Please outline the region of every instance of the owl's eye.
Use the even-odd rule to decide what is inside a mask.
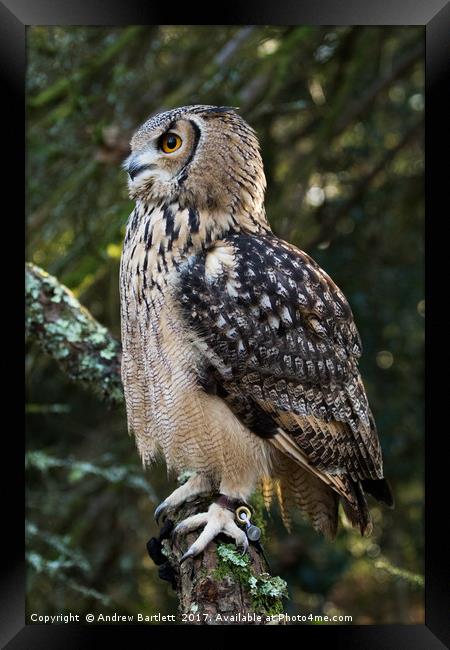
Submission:
[[[179,149],[182,143],[182,139],[176,134],[170,132],[165,134],[161,137],[160,146],[161,150],[165,153],[172,153],[178,149]]]

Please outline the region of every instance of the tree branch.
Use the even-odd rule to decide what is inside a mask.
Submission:
[[[112,404],[123,404],[123,392],[120,374],[121,352],[120,343],[112,337],[106,328],[98,323],[87,310],[80,304],[71,291],[38,266],[28,263],[26,267],[26,333],[28,338],[36,341],[43,351],[53,357],[70,378],[90,387],[100,396]]]

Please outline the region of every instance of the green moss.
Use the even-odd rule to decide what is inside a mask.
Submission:
[[[251,596],[252,609],[257,613],[267,615],[275,615],[283,612],[282,599],[288,596],[286,582],[279,577],[272,577],[268,573],[256,574],[252,569],[249,554],[241,555],[233,544],[221,544],[217,546],[218,566],[212,576],[219,581],[229,577],[243,586]]]

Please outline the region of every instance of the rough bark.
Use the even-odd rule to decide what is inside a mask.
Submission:
[[[258,547],[251,543],[247,552],[243,556],[227,536],[221,535],[209,544],[205,552],[194,558],[190,558],[181,565],[179,561],[182,555],[198,536],[197,532],[174,538],[171,534],[174,526],[184,518],[196,513],[206,511],[213,498],[213,494],[186,504],[167,520],[162,527],[160,537],[151,539],[148,546],[149,553],[154,562],[159,565],[159,571],[162,578],[171,582],[178,595],[180,621],[197,625],[238,624],[264,625],[281,623],[279,616],[283,611],[282,599],[286,596],[286,584],[281,578],[271,576],[266,561]]]
[[[160,569],[160,576],[172,583],[178,594],[181,622],[193,624],[269,624],[278,623],[277,615],[283,612],[282,599],[286,594],[286,583],[280,578],[270,576],[265,559],[254,545],[250,544],[249,553],[242,557],[230,539],[221,535],[199,556],[180,565],[179,560],[198,534],[194,532],[175,540],[170,535],[172,528],[185,517],[207,509],[214,496],[210,496],[183,505],[163,527],[161,538],[149,540],[149,553]],[[26,264],[26,330],[28,338],[37,342],[43,350],[54,358],[72,379],[92,389],[100,396],[116,406],[124,402],[120,373],[121,350],[119,342],[81,305],[72,292],[43,270],[32,264]],[[261,508],[255,500],[253,521],[262,527]]]
[[[100,396],[113,404],[121,404],[124,400],[120,374],[121,352],[121,345],[106,329],[94,319],[87,309],[83,307],[68,288],[59,283],[57,279],[35,265],[27,263],[25,268],[26,274],[26,332],[28,339],[36,341],[42,350],[54,358],[69,377],[92,389]]]

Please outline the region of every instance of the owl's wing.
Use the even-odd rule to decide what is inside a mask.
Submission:
[[[279,449],[310,469],[343,496],[349,497],[345,476],[351,477],[353,482],[366,481],[367,491],[383,477],[381,450],[374,422],[357,365],[361,352],[361,343],[350,308],[343,294],[324,271],[305,253],[268,233],[260,235],[233,234],[190,260],[181,271],[180,303],[186,318],[197,334],[204,353],[209,384],[212,376],[220,393],[237,415],[258,435],[273,437]]]

